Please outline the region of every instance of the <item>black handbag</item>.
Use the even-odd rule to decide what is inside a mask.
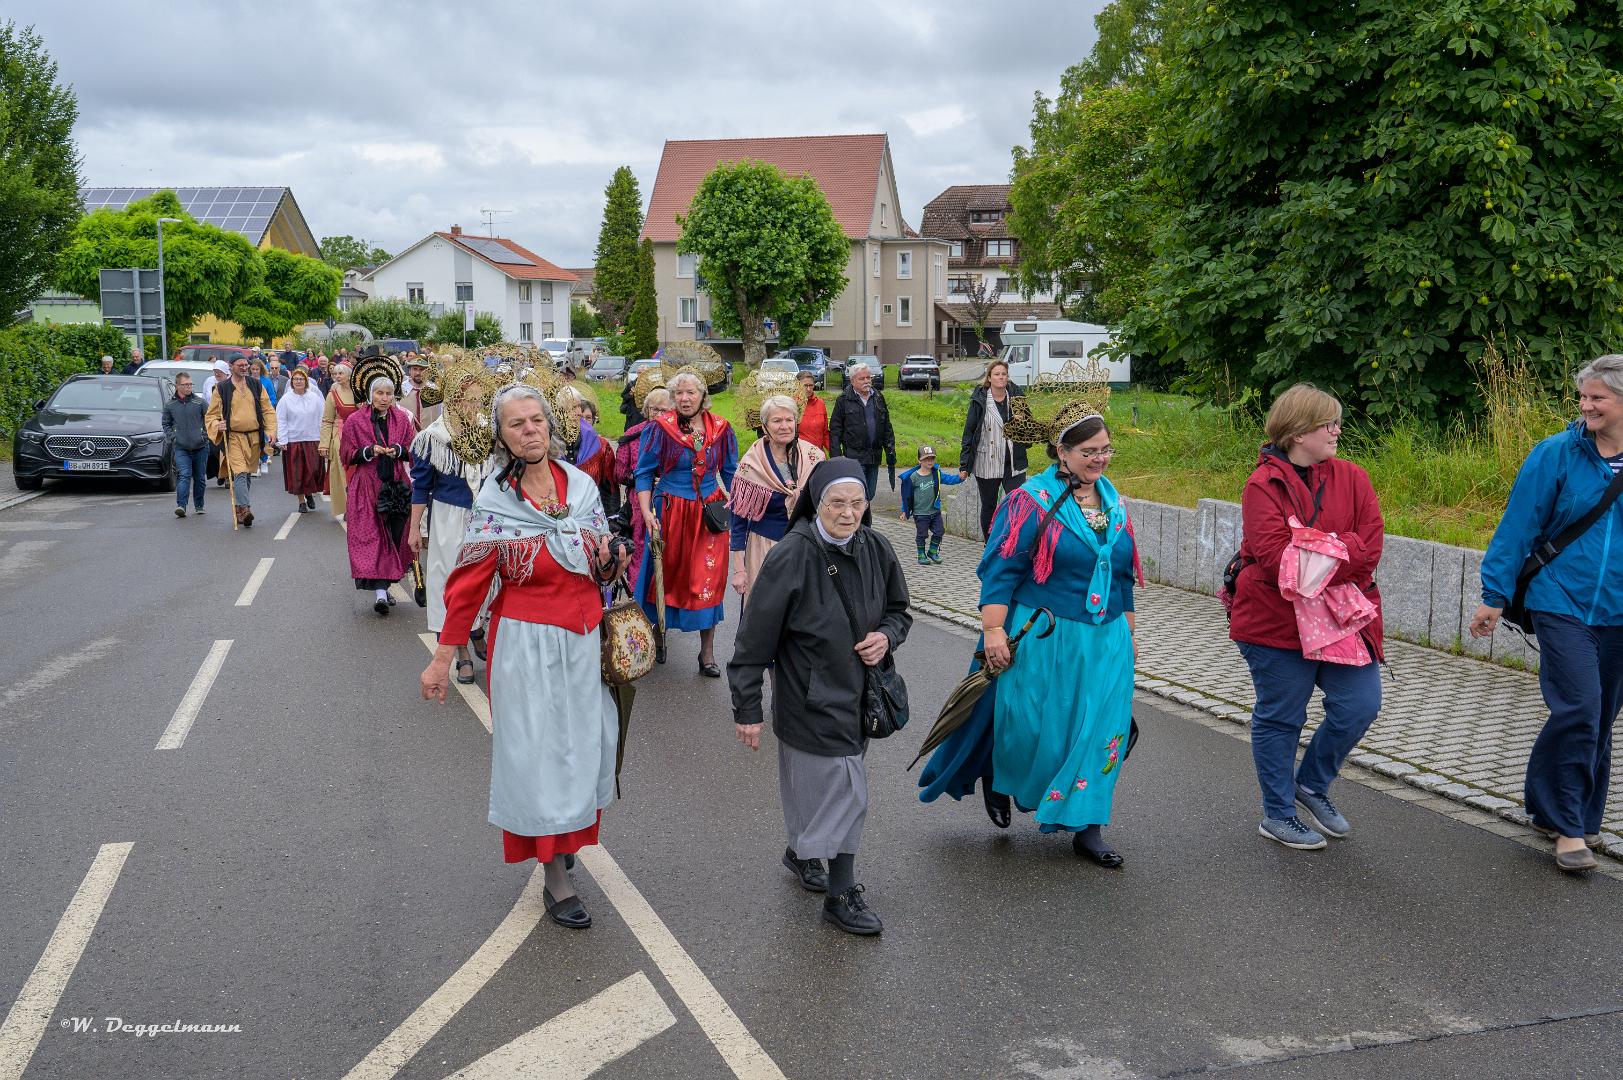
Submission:
[[[878,665],[863,665],[864,687],[860,704],[860,718],[864,736],[869,739],[887,738],[905,727],[909,719],[908,694],[906,684],[895,665],[892,653],[888,651]],[[867,636],[858,623],[853,602],[845,588],[838,570],[825,545],[819,539],[818,544],[823,551],[827,564],[827,571],[848,618],[855,644]]]
[[[730,511],[725,499],[706,502],[701,505],[703,525],[709,532],[718,534],[728,532],[731,527]]]
[[[1513,596],[1502,611],[1501,619],[1526,633],[1534,633],[1533,624],[1526,606],[1526,595],[1532,579],[1565,549],[1605,515],[1623,492],[1623,471],[1614,474],[1610,483],[1599,502],[1582,517],[1570,524],[1552,539],[1535,546],[1519,571]]]

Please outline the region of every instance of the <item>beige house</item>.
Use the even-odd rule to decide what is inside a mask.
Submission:
[[[846,288],[811,329],[804,344],[824,347],[834,359],[854,354],[877,354],[883,363],[896,363],[908,353],[934,353],[934,305],[946,299],[948,243],[919,236],[903,221],[886,134],[773,138],[666,141],[642,234],[653,241],[661,342],[700,339],[734,360],[743,356],[739,339],[718,337],[711,329],[710,298],[702,291],[692,256],[677,256],[678,215],[685,214],[700,183],[718,164],[751,160],[773,163],[789,175],[809,175],[819,184],[850,244]],[[768,351],[776,347],[776,339],[769,336]]]

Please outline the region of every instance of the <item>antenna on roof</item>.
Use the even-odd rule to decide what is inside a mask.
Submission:
[[[510,214],[515,211],[502,209],[481,209],[480,212],[485,221],[488,235],[494,237],[494,216],[500,214]]]

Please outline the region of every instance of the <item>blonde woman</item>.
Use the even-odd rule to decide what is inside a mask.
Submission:
[[[350,386],[352,367],[348,362],[341,362],[333,368],[334,376],[332,386],[326,396],[321,424],[318,453],[328,463],[326,492],[330,495],[331,512],[336,520],[342,521],[346,510],[346,475],[342,463],[340,443],[345,422],[359,408]]]
[[[768,397],[762,403],[759,410],[764,437],[756,441],[742,457],[730,491],[732,588],[747,600],[766,554],[788,532],[789,515],[800,489],[812,468],[826,457],[821,449],[796,435],[800,411],[794,399],[782,394]]]

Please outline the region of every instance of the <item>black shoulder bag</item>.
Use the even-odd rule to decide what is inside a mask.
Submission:
[[[1615,473],[1603,496],[1586,514],[1569,525],[1553,538],[1536,545],[1519,571],[1513,596],[1502,612],[1501,619],[1526,633],[1534,633],[1532,621],[1525,605],[1527,592],[1532,580],[1537,574],[1605,515],[1623,492],[1623,470]]]
[[[863,664],[864,686],[860,704],[860,719],[864,736],[869,739],[887,738],[906,726],[909,718],[907,687],[894,662],[892,651],[887,652],[878,665]],[[855,645],[867,636],[858,623],[853,601],[847,591],[827,545],[817,538],[817,543],[825,558],[827,572],[848,618]]]

